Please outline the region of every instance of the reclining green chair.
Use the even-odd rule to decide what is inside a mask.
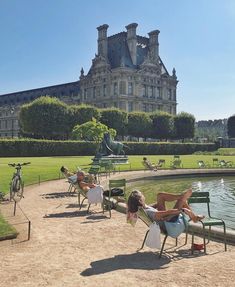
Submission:
[[[61,172],[65,178],[66,178],[68,183],[69,183],[68,191],[69,193],[74,192],[75,192],[76,188],[77,177],[76,174],[72,175],[72,176],[65,173],[66,172]]]
[[[80,211],[82,207],[85,200],[87,200],[87,196],[85,191],[81,189],[79,185],[78,184],[77,182],[75,185],[76,188],[75,191],[77,193],[78,199],[78,203],[79,209]],[[89,211],[91,204],[88,204],[87,213],[89,213]]]
[[[195,203],[202,204],[206,204],[207,206],[207,210],[208,214],[207,215],[204,219],[200,220],[199,219],[199,224],[201,224],[202,228],[203,241],[204,245],[204,253],[206,253],[206,233],[208,234],[208,241],[207,243],[209,243],[210,239],[211,227],[214,226],[222,226],[223,228],[223,234],[225,251],[227,251],[226,234],[226,227],[225,223],[222,219],[214,217],[211,216],[210,205],[210,201],[209,192],[193,192],[191,197],[188,199],[188,203],[191,204],[197,204]],[[193,254],[194,238],[194,233],[192,230],[192,252]],[[187,232],[186,237],[186,241],[187,243],[188,234]],[[208,229],[205,228],[208,227]]]
[[[86,192],[82,189],[80,187],[77,182],[76,186],[76,190],[78,198],[78,202],[79,208],[80,211],[82,207],[85,200],[88,200],[87,193],[88,192]],[[89,213],[90,207],[91,205],[88,201],[87,213]],[[102,212],[104,213],[104,203],[102,202],[101,204],[102,208]]]
[[[140,207],[137,213],[138,217],[142,221],[149,227],[154,221],[150,218],[142,207]],[[163,253],[165,244],[168,237],[169,235],[166,230],[163,234],[165,235],[163,241],[161,245],[161,249],[159,254],[159,258],[161,258],[162,254]],[[145,242],[147,238],[148,234],[150,230],[149,228],[146,232],[142,245],[137,251],[139,251],[143,249]],[[183,222],[184,226],[184,229],[187,230],[187,222],[183,214],[182,215]],[[174,235],[174,237],[176,240],[176,247],[178,244],[178,235],[176,238]]]

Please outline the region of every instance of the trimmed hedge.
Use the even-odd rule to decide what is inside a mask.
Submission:
[[[131,143],[129,142],[124,144],[129,147],[129,149],[125,148],[126,154],[133,155],[182,155],[191,154],[197,151],[204,151],[208,152],[215,151],[217,148],[215,144],[211,143],[207,144],[191,143],[145,143],[147,142],[141,143]]]
[[[42,156],[74,156],[78,155],[82,156],[93,155],[97,145],[93,142],[71,141],[57,141],[45,140],[23,139],[17,140],[0,140],[0,157],[19,157]]]
[[[0,142],[0,157],[19,157],[42,156],[89,156],[94,155],[97,148],[97,146],[94,142],[74,141],[56,141],[46,140],[24,139],[2,139]],[[125,151],[127,155],[156,155],[191,154],[197,151],[208,152],[216,150],[216,145],[212,143],[210,144],[186,143],[153,143],[145,142],[141,143],[131,142],[124,142],[124,144],[129,147],[124,147]]]

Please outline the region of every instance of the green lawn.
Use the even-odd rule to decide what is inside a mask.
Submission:
[[[6,194],[9,192],[9,185],[14,169],[8,166],[8,163],[31,162],[31,164],[23,167],[23,174],[25,185],[33,184],[43,181],[57,179],[61,177],[60,168],[63,164],[70,169],[76,171],[78,167],[87,170],[92,162],[92,156],[81,157],[75,156],[73,157],[43,157],[21,158],[0,158],[0,190]],[[232,161],[235,165],[235,156],[226,156],[204,155],[184,155],[180,157],[184,168],[198,168],[197,160],[202,160],[207,163],[209,163],[213,168],[213,158],[223,159],[227,161]],[[143,169],[142,160],[143,156],[129,156],[129,164],[120,165],[116,168],[121,171],[128,170],[139,170]],[[16,230],[5,221],[0,214],[0,237],[5,236],[9,234],[16,233]],[[146,157],[153,163],[157,163],[159,159],[165,159],[166,163],[165,168],[170,168],[170,164],[173,159],[173,155],[163,155],[159,156],[155,155],[150,155]]]
[[[0,213],[0,238],[2,237],[6,237],[6,236],[14,234],[15,236],[17,233],[17,232],[15,228],[7,223]]]
[[[0,158],[0,190],[6,194],[9,190],[9,186],[14,168],[8,166],[8,163],[31,162],[31,165],[25,166],[23,168],[23,174],[25,185],[33,184],[42,181],[57,179],[61,177],[60,171],[60,167],[63,165],[67,166],[70,169],[76,171],[78,167],[87,170],[92,161],[92,156],[80,157],[82,156],[74,156],[72,157],[54,157],[10,158]],[[182,155],[181,157],[183,168],[198,168],[197,160],[202,160],[208,163],[213,167],[212,160],[213,158],[224,159],[227,161],[233,161],[235,165],[235,156],[226,156],[204,155]],[[143,156],[129,156],[129,164],[120,165],[116,168],[121,171],[126,170],[139,170],[143,169],[142,160]],[[146,157],[153,163],[157,163],[159,159],[165,159],[166,163],[165,168],[169,168],[173,157],[172,155],[150,155]]]

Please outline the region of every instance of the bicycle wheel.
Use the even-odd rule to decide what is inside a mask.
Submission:
[[[23,196],[23,189],[24,191],[23,186],[24,188],[21,178],[17,177],[13,178],[13,179],[11,183],[10,195],[10,199],[12,199],[17,202],[19,202]]]

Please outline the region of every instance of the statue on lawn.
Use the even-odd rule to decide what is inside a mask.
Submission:
[[[124,148],[123,150],[124,145],[123,143],[116,141],[113,140],[111,135],[107,132],[108,133],[104,133],[103,139],[99,146],[98,153],[96,156],[101,157],[101,156],[120,155],[125,155]]]

